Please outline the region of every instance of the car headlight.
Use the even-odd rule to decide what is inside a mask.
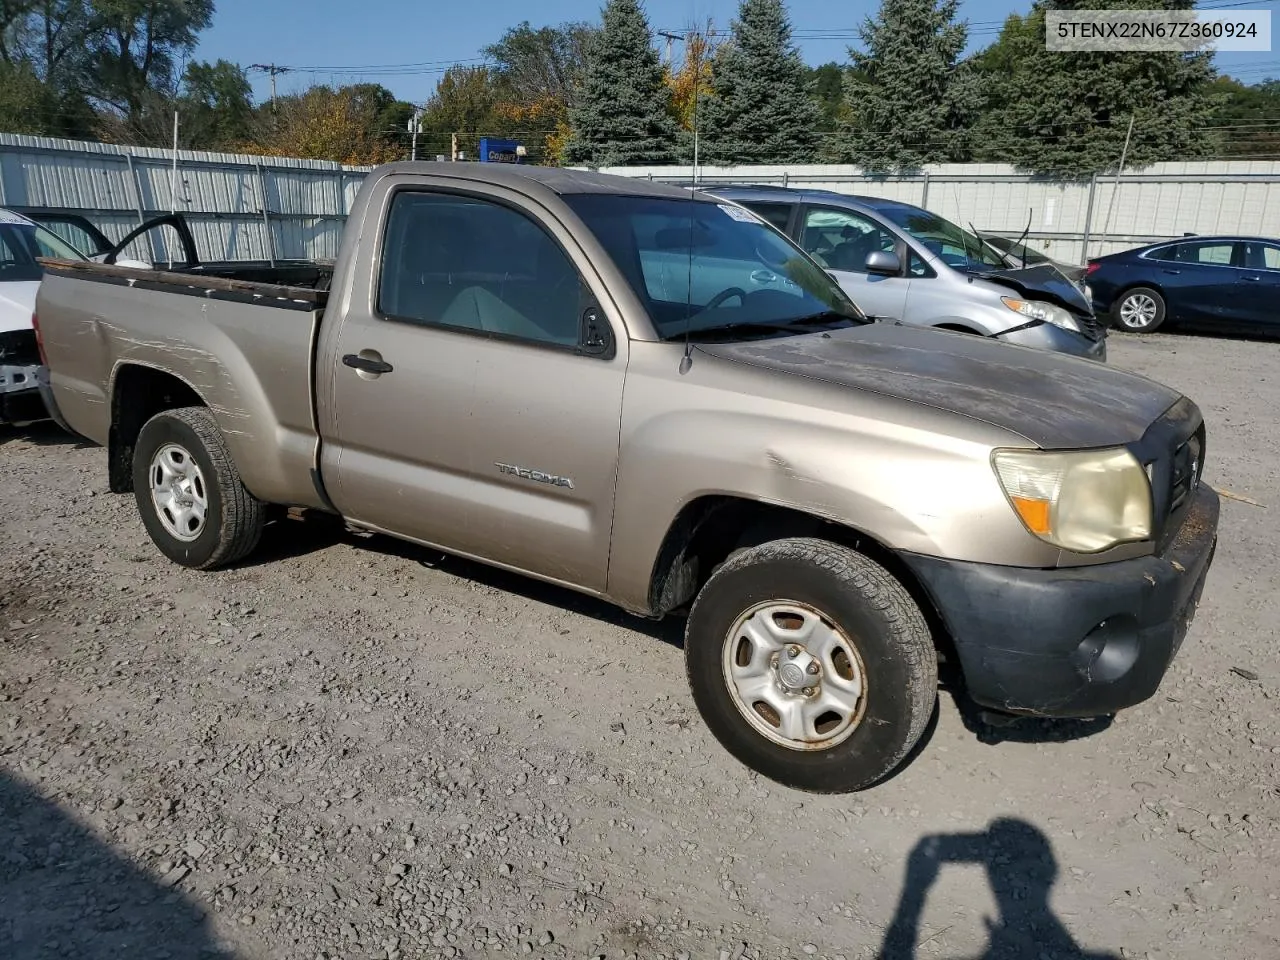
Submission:
[[[1065,329],[1078,333],[1082,332],[1077,318],[1063,308],[1047,302],[1023,300],[1010,297],[1001,297],[1002,303],[1009,309],[1025,317],[1050,323]]]
[[[991,461],[1003,490],[1024,525],[1032,534],[1062,549],[1080,553],[1096,553],[1121,543],[1147,540],[1152,533],[1152,498],[1149,478],[1140,463],[1126,448],[1110,448],[1090,451],[1057,452],[1022,449],[995,450]]]

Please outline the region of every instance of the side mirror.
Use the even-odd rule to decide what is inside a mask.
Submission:
[[[869,274],[892,276],[899,276],[902,271],[901,262],[896,252],[886,251],[874,251],[868,255],[865,261],[865,268]]]
[[[581,353],[610,360],[615,354],[612,329],[597,307],[591,306],[582,314],[580,332]]]

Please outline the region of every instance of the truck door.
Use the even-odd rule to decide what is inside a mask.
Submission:
[[[625,338],[617,336],[588,280],[589,266],[562,225],[528,210],[516,193],[478,184],[459,190],[424,188],[420,181],[389,190],[383,201],[383,252],[366,297],[355,291],[333,347],[321,347],[332,368],[332,403],[320,412],[327,427],[324,466],[334,504],[350,519],[459,553],[556,580],[603,590],[607,571],[625,362]]]

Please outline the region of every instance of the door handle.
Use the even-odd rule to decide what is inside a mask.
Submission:
[[[1182,272],[1180,270],[1168,269],[1164,269],[1163,272],[1170,275],[1178,275]]]
[[[774,282],[778,276],[770,271],[761,269],[755,271],[750,275],[752,280],[756,283],[763,284],[768,284]]]
[[[1239,279],[1245,282],[1260,282],[1262,278],[1259,276],[1244,276]]]
[[[342,357],[343,364],[359,371],[376,374],[390,373],[394,369],[392,365],[380,359],[376,359],[353,354],[347,354]]]

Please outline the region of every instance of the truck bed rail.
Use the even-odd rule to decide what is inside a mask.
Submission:
[[[245,280],[221,274],[234,271],[234,265],[219,265],[217,274],[177,270],[142,269],[91,262],[45,258],[39,258],[47,273],[97,282],[160,290],[171,293],[297,310],[311,311],[323,308],[327,301],[331,268],[315,264],[317,287],[279,284],[254,280]],[[259,276],[265,271],[256,266],[251,269]],[[281,272],[296,273],[296,268],[282,268]]]

